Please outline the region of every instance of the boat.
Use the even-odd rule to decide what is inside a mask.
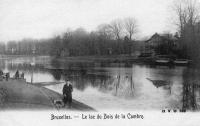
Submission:
[[[166,64],[170,63],[170,59],[168,58],[159,58],[155,60],[156,63],[161,64]]]
[[[160,55],[156,56],[155,60],[154,60],[156,64],[161,65],[169,65],[171,63],[172,59],[171,60],[170,56],[166,55]]]
[[[177,65],[188,65],[189,64],[189,60],[187,59],[176,59],[175,61],[174,59],[174,64]]]

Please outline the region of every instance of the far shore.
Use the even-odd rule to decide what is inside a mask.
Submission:
[[[27,57],[50,57],[48,58],[60,61],[77,62],[89,62],[89,63],[93,62],[98,63],[98,62],[109,63],[142,63],[147,60],[150,60],[146,58],[137,58],[139,57],[135,55],[131,55],[125,54],[127,55],[123,54],[125,55],[121,54],[123,55],[99,55],[83,56],[67,56],[63,57],[63,56],[58,57],[46,55],[1,55],[0,59],[1,58],[10,58]]]
[[[126,65],[137,64],[148,65],[155,66],[154,58],[150,57],[138,57],[138,55],[133,55],[123,54],[121,55],[101,55],[83,56],[67,56],[63,57],[63,56],[58,57],[46,55],[1,55],[0,59],[1,58],[5,59],[8,58],[16,58],[20,57],[24,58],[35,57],[45,57],[49,60],[54,61],[66,62],[71,63],[105,63],[125,63]],[[197,67],[199,68],[198,62],[194,62],[191,60],[188,66],[191,67]],[[167,65],[169,65],[168,63]]]

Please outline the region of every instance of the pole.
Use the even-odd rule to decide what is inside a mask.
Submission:
[[[31,78],[31,85],[33,82],[33,68],[35,64],[33,61],[31,64],[32,69]]]
[[[31,80],[31,84],[33,84],[33,67],[32,69]]]

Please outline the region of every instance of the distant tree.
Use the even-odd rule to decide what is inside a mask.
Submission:
[[[72,35],[73,37],[78,39],[81,38],[85,37],[89,34],[88,33],[84,28],[80,27],[81,28],[77,28],[74,32],[73,30]],[[77,37],[78,37],[79,38],[77,38]]]
[[[51,45],[50,54],[54,56],[59,57],[61,56],[61,53],[63,49],[62,44],[62,40],[60,36],[57,36],[53,38],[52,41]]]
[[[0,43],[0,54],[5,54],[6,50],[6,48],[5,43],[1,42]]]
[[[73,52],[73,55],[87,55],[89,52],[88,47],[88,43],[87,43],[89,39],[89,33],[83,28],[77,28],[76,30],[72,32],[72,38],[73,38],[71,42],[70,41],[71,45],[70,43],[71,52]]]
[[[132,18],[128,17],[130,18],[125,18],[124,21],[124,27],[125,31],[128,35],[130,40],[132,40],[132,37],[137,31],[138,26],[137,25],[136,19]]]
[[[120,40],[123,29],[122,21],[120,19],[116,19],[112,21],[109,26],[110,27],[112,32],[116,39],[116,40]]]
[[[102,24],[98,26],[97,29],[98,34],[105,39],[111,39],[112,37],[112,29],[111,29],[109,24]]]

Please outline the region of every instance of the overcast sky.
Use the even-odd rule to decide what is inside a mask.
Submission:
[[[17,40],[24,38],[46,38],[63,32],[69,27],[73,29],[80,27],[82,27],[89,31],[95,30],[98,25],[104,23],[108,23],[112,20],[117,18],[134,17],[138,20],[139,29],[139,33],[138,35],[140,38],[151,35],[156,32],[173,31],[172,24],[170,20],[170,5],[172,4],[172,0],[0,0],[0,41]]]

